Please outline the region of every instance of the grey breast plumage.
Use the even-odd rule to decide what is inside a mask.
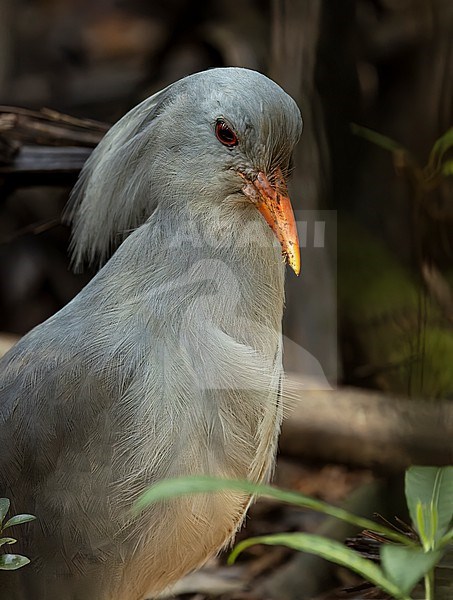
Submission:
[[[235,167],[267,169],[276,163],[284,169],[302,128],[299,112],[292,100],[274,83],[257,73],[243,69],[218,69],[190,76],[143,102],[114,126],[92,155],[75,190],[69,212],[73,225],[73,262],[105,260],[113,249],[119,248],[89,284],[65,308],[26,335],[0,362],[0,493],[12,499],[13,511],[34,513],[39,519],[18,533],[21,551],[32,559],[32,564],[15,573],[0,572],[0,589],[7,589],[10,600],[138,600],[158,591],[198,565],[230,539],[242,519],[248,499],[240,494],[225,493],[154,506],[137,518],[131,518],[131,503],[153,482],[166,477],[198,473],[261,480],[269,475],[282,413],[277,394],[281,372],[281,322],[283,307],[284,265],[272,231],[250,201],[245,203]],[[240,155],[219,147],[212,128],[219,115],[234,123],[245,141]]]

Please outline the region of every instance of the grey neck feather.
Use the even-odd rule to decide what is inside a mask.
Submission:
[[[157,208],[149,220],[128,237],[94,280],[81,293],[88,314],[95,310],[92,298],[98,298],[97,313],[107,316],[117,309],[125,314],[143,311],[152,326],[154,335],[160,331],[164,338],[166,327],[186,327],[191,323],[208,321],[238,341],[252,347],[268,356],[275,351],[276,336],[280,337],[284,295],[284,266],[280,248],[271,230],[253,206],[244,207],[234,219],[230,217],[226,228],[220,215],[217,222],[209,215],[195,222],[186,204],[181,204],[177,214],[161,206]],[[96,294],[95,289],[109,289],[109,295]]]

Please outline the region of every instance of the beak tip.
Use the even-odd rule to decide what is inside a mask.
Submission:
[[[300,261],[294,259],[289,261],[289,265],[297,277],[298,276],[300,275]]]
[[[285,258],[287,263],[291,268],[297,277],[299,276],[301,268],[300,252],[299,243],[296,236],[296,244],[292,244],[288,249],[289,251],[284,252]]]

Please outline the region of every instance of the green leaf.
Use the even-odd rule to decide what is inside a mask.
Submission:
[[[394,140],[373,130],[366,127],[351,123],[351,129],[354,134],[386,150],[393,152],[397,151],[407,153],[407,150],[400,144]]]
[[[7,498],[0,498],[0,524],[2,523],[9,509],[10,505],[10,500]]]
[[[30,562],[30,560],[24,556],[20,555],[12,554],[4,554],[0,556],[0,570],[15,570],[20,568],[24,566]]]
[[[442,537],[439,543],[440,546],[443,547],[452,542],[453,540],[453,528],[452,528]]]
[[[405,593],[409,594],[418,582],[423,578],[425,574],[432,570],[442,557],[442,551],[426,552],[412,548],[389,544],[385,544],[381,547],[380,554],[382,567],[385,575]]]
[[[19,514],[21,515],[16,515],[12,517],[7,521],[3,527],[4,530],[8,527],[25,523],[35,520],[37,518],[33,515],[29,514]]]
[[[435,142],[430,153],[428,164],[431,168],[435,168],[435,166],[439,164],[443,156],[449,149],[453,147],[453,128],[450,128]]]
[[[447,176],[453,176],[453,160],[448,160],[443,163],[441,170],[442,175]]]
[[[362,557],[356,552],[348,548],[339,542],[316,535],[303,533],[284,533],[257,537],[242,541],[238,544],[229,557],[230,565],[242,551],[254,544],[283,545],[296,550],[311,553],[354,571],[370,582],[379,587],[384,591],[396,598],[407,598],[407,596],[399,586],[386,577],[380,567],[371,561]]]
[[[2,537],[4,538],[0,538],[0,546],[4,545],[5,544],[12,544],[17,542],[17,540],[13,538],[9,537]]]
[[[282,490],[266,485],[261,485],[241,480],[233,480],[204,476],[190,476],[180,478],[163,480],[150,487],[138,500],[134,506],[133,511],[138,513],[152,503],[170,499],[179,496],[203,493],[213,493],[228,490],[234,490],[246,493],[251,496],[267,496],[283,502],[287,502],[301,507],[310,509],[339,519],[352,524],[362,529],[369,529],[384,534],[390,539],[411,546],[417,545],[410,538],[378,523],[352,514],[345,510],[314,499],[295,492]]]
[[[439,541],[449,528],[453,517],[453,466],[441,467],[421,467],[417,466],[407,469],[405,479],[405,488],[406,498],[411,518],[423,541],[425,550],[436,548]]]

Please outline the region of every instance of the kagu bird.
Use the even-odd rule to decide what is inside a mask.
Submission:
[[[38,520],[18,530],[17,550],[33,559],[31,564],[13,573],[0,571],[1,597],[10,600],[140,600],[157,593],[202,563],[230,540],[243,518],[249,499],[237,491],[181,498],[152,506],[135,518],[130,507],[149,485],[164,478],[197,473],[259,481],[270,476],[282,414],[278,393],[282,371],[281,325],[284,299],[284,257],[297,274],[299,270],[299,249],[295,222],[285,183],[292,151],[301,133],[302,121],[296,104],[278,85],[257,72],[234,67],[201,72],[180,80],[138,105],[113,127],[92,154],[73,193],[69,213],[73,226],[72,250],[74,263],[104,261],[119,247],[91,282],[62,310],[26,335],[3,359],[0,366],[0,495],[12,499],[12,511],[36,514]]]

